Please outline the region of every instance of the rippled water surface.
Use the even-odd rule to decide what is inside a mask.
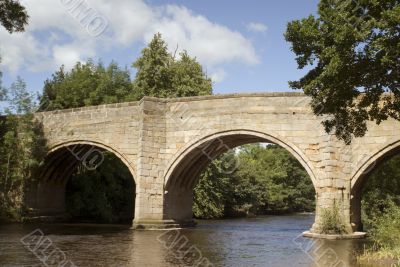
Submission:
[[[243,219],[208,221],[200,221],[196,228],[173,231],[135,231],[125,227],[67,225],[6,225],[0,226],[0,266],[45,266],[41,260],[50,266],[61,262],[81,266],[193,266],[201,262],[203,267],[209,262],[217,266],[351,266],[355,266],[354,259],[355,252],[361,249],[364,241],[326,241],[307,239],[298,236],[304,231],[309,229],[314,219],[313,215],[292,215],[290,216],[269,216],[250,219]],[[34,234],[28,235],[35,230]]]

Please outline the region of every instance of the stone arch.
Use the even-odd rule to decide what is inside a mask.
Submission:
[[[359,231],[363,230],[363,227],[361,217],[361,192],[363,187],[372,171],[378,166],[394,155],[400,152],[400,139],[387,145],[377,151],[367,158],[355,172],[351,179],[351,190],[350,213],[351,223],[354,231]]]
[[[235,147],[249,143],[266,142],[277,144],[284,148],[296,158],[306,170],[310,177],[315,189],[317,186],[317,180],[312,168],[308,163],[307,158],[297,146],[279,137],[263,132],[245,129],[238,129],[218,132],[201,137],[191,142],[177,152],[171,161],[164,177],[164,184],[165,194],[164,199],[165,219],[171,219],[178,222],[183,225],[191,222],[192,216],[193,189],[201,173],[210,162],[219,155]]]
[[[135,170],[127,157],[116,149],[106,144],[97,141],[79,140],[70,141],[53,144],[48,151],[44,164],[36,175],[37,183],[28,195],[27,202],[27,206],[33,210],[32,217],[41,216],[49,217],[54,219],[65,214],[65,192],[67,183],[70,177],[76,169],[76,167],[86,164],[91,160],[105,151],[109,152],[116,156],[128,169],[132,176],[135,186],[136,182]],[[86,165],[82,167],[99,167]],[[96,164],[102,162],[93,162]]]
[[[78,145],[86,146],[90,146],[100,148],[104,150],[112,153],[122,161],[129,170],[131,173],[136,184],[137,180],[136,175],[136,171],[132,162],[127,158],[125,154],[120,152],[119,150],[99,141],[79,140],[73,140],[75,141],[71,141],[63,142],[52,145],[47,154],[50,155],[50,154],[55,152],[58,150],[72,146],[80,146]]]
[[[192,141],[178,151],[170,162],[164,176],[164,184],[166,189],[171,184],[174,172],[181,164],[190,165],[190,155],[198,152],[202,153],[204,148],[212,147],[212,142],[216,140],[218,141],[224,141],[228,147],[221,147],[221,150],[213,151],[219,155],[234,147],[250,143],[267,142],[276,144],[284,148],[288,151],[298,160],[308,173],[315,187],[317,184],[317,180],[313,170],[307,162],[307,158],[298,147],[293,144],[278,137],[276,137],[270,134],[258,131],[245,129],[241,129],[237,130],[231,130],[218,132],[204,136],[198,139]],[[234,140],[229,141],[229,137],[233,137]],[[184,162],[186,158],[188,162]]]
[[[371,171],[378,165],[384,161],[400,151],[400,140],[393,142],[380,149],[374,153],[362,163],[360,168],[358,168],[354,174],[351,179],[351,185],[352,191],[361,188],[363,183],[365,182],[366,178]]]

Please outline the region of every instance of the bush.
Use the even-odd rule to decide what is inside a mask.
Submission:
[[[346,232],[344,222],[343,224],[341,213],[340,215],[340,210],[339,206],[336,202],[332,208],[322,209],[321,213],[322,221],[321,230],[323,234],[342,234]]]
[[[388,201],[387,206],[383,213],[379,214],[376,214],[376,217],[372,218],[372,228],[370,231],[372,240],[381,248],[394,249],[400,249],[400,206],[396,205],[393,201]]]
[[[400,206],[391,200],[386,200],[384,211],[374,212],[372,216],[368,221],[370,227],[369,231],[373,244],[373,245],[365,250],[363,254],[358,257],[358,261],[361,263],[370,263],[379,264],[382,262],[393,264],[390,266],[400,266]]]

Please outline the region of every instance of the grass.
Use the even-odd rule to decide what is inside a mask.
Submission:
[[[365,248],[364,253],[356,257],[359,264],[369,266],[381,266],[400,267],[400,247],[398,248],[388,248],[378,247],[375,245],[369,248]]]
[[[369,233],[373,242],[373,245],[365,249],[362,255],[358,256],[358,262],[362,264],[373,264],[373,266],[396,266],[400,267],[400,206],[392,201],[388,201],[384,210],[380,212],[376,212],[368,222],[370,227]]]

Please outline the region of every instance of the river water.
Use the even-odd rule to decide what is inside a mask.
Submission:
[[[360,251],[365,241],[344,240],[340,241],[328,241],[303,238],[299,235],[304,231],[309,229],[314,219],[313,215],[292,215],[288,216],[266,216],[248,219],[243,219],[200,221],[197,227],[189,229],[164,231],[149,231],[131,230],[127,227],[116,227],[97,225],[52,225],[48,224],[32,225],[6,225],[0,226],[0,266],[48,266],[56,266],[60,264],[66,266],[208,266],[264,266],[325,266],[356,266],[354,261],[356,252]]]

